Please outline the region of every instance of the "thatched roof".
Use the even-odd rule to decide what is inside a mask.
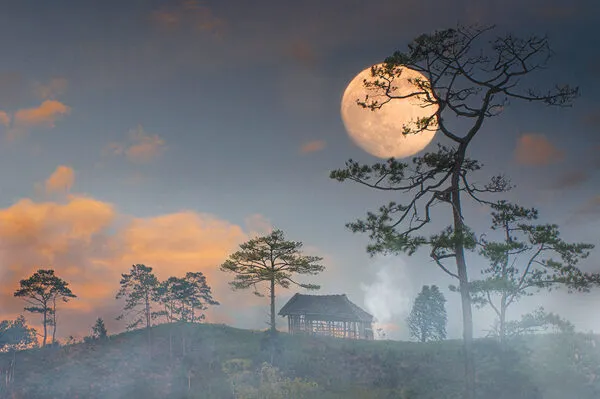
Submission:
[[[295,315],[303,315],[315,319],[330,321],[351,321],[372,322],[373,316],[368,313],[350,301],[345,294],[339,295],[304,295],[296,293],[281,309],[278,314],[282,316]]]

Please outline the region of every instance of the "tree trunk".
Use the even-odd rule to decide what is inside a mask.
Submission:
[[[270,330],[273,334],[274,333],[276,332],[275,309],[275,281],[274,277],[272,277],[270,283]]]
[[[453,221],[455,234],[458,238],[455,243],[455,250],[457,270],[457,274],[459,278],[462,310],[463,316],[463,334],[465,378],[465,399],[474,399],[475,391],[475,375],[473,349],[473,325],[471,299],[466,262],[464,251],[464,233],[462,211],[460,197],[460,175],[466,147],[462,145],[458,149],[456,162],[452,177],[452,184],[451,201],[453,209]]]
[[[150,295],[146,294],[145,299],[145,309],[146,323],[146,327],[149,328],[151,327],[151,322],[150,305],[150,301],[149,296]]]
[[[56,322],[56,298],[54,298],[53,301],[53,309],[52,313],[53,321],[53,327],[52,342],[53,346],[56,342],[56,331],[57,327]]]
[[[46,304],[44,304],[43,313],[43,347],[45,347],[47,343],[47,327],[48,319],[47,317],[48,309]]]
[[[507,307],[506,300],[506,295],[504,292],[502,295],[500,307],[499,324],[499,337],[501,345],[504,345],[505,341],[506,333],[506,311]]]
[[[462,251],[462,245],[461,250],[457,255],[458,274],[460,282],[460,289],[463,319],[463,342],[464,348],[465,384],[465,399],[474,399],[474,394],[475,376],[473,350],[473,326],[471,302],[471,298],[469,290],[466,264],[463,253],[459,256]]]

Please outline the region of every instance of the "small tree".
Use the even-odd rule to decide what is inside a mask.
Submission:
[[[192,322],[204,320],[205,316],[202,312],[207,309],[207,305],[218,305],[220,303],[213,298],[211,288],[208,284],[206,278],[202,272],[187,272],[184,278],[186,285],[189,286],[189,294],[186,299],[187,305],[189,309],[190,317],[190,321]]]
[[[446,336],[447,313],[445,307],[446,300],[444,296],[435,285],[429,286],[425,285],[415,300],[411,313],[407,319],[407,323],[412,337],[424,343],[424,342],[444,340]]]
[[[122,274],[122,278],[120,282],[121,287],[116,296],[116,299],[125,298],[124,313],[118,316],[116,320],[121,320],[127,316],[133,320],[125,327],[129,330],[137,328],[141,324],[145,324],[145,328],[150,328],[152,324],[152,303],[158,299],[158,293],[159,281],[152,272],[152,268],[141,264],[137,264],[132,266],[129,274]]]
[[[14,294],[15,297],[21,297],[32,306],[25,307],[25,310],[34,313],[38,313],[43,315],[43,346],[46,346],[47,340],[47,328],[49,325],[53,327],[52,338],[52,343],[56,343],[56,338],[57,320],[56,316],[57,312],[57,301],[67,302],[72,298],[77,298],[68,287],[67,282],[55,275],[54,270],[50,269],[47,270],[41,269],[28,278],[20,281],[20,288]]]
[[[321,287],[314,284],[305,284],[297,282],[293,278],[294,274],[315,275],[324,270],[324,266],[319,263],[323,258],[315,256],[305,256],[301,254],[302,242],[286,241],[282,230],[274,230],[271,234],[252,239],[240,245],[240,250],[231,255],[220,267],[222,271],[235,274],[235,278],[230,284],[234,290],[253,288],[256,295],[263,296],[257,289],[257,284],[264,282],[269,282],[270,306],[270,332],[276,332],[275,311],[275,289],[276,285],[286,288],[295,285],[312,291]]]
[[[31,348],[37,346],[37,333],[35,329],[27,326],[24,315],[20,315],[14,320],[6,320],[0,321],[0,352],[11,350],[19,350]]]
[[[95,323],[92,327],[92,338],[97,339],[105,339],[108,337],[108,333],[103,319],[102,318],[98,318]]]
[[[177,321],[185,321],[193,322],[203,320],[205,315],[201,312],[207,309],[207,305],[219,305],[219,302],[213,299],[211,289],[207,283],[206,278],[201,272],[187,272],[184,278],[172,277],[161,283],[158,289],[158,300],[164,306],[164,310],[154,313],[157,315],[165,315],[168,322]]]
[[[579,261],[588,257],[593,245],[582,243],[567,243],[560,238],[559,226],[552,224],[537,224],[531,223],[538,218],[538,211],[533,208],[527,208],[501,201],[493,205],[491,230],[500,232],[501,240],[497,241],[482,238],[480,253],[489,263],[489,267],[483,271],[484,279],[477,281],[472,281],[470,285],[473,301],[480,306],[490,306],[498,317],[498,336],[502,343],[506,335],[507,317],[507,309],[524,296],[530,296],[539,291],[565,287],[570,291],[588,292],[592,286],[600,284],[600,273],[584,273],[577,266]]]

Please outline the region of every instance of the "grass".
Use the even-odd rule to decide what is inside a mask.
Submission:
[[[232,376],[224,371],[223,364],[234,359],[242,359],[255,371],[265,362],[273,362],[285,376],[316,382],[320,388],[318,398],[349,398],[452,399],[461,397],[463,375],[460,340],[426,344],[390,341],[354,341],[321,337],[279,335],[273,347],[264,333],[211,324],[163,324],[148,330],[140,330],[116,335],[107,340],[17,352],[13,382],[7,386],[4,378],[0,383],[0,398],[96,398],[100,399],[141,398],[233,398]],[[596,336],[576,334],[533,336],[513,343],[509,349],[502,350],[493,340],[476,341],[477,379],[480,397],[487,399],[562,399],[566,398],[593,399],[600,397],[600,344]],[[3,353],[0,357],[0,371],[8,370],[12,355]]]

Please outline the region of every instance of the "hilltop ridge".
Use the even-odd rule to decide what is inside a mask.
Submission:
[[[107,339],[25,351],[15,354],[14,378],[7,386],[4,378],[0,386],[0,398],[108,398],[259,398],[259,384],[265,381],[263,365],[271,362],[280,372],[277,382],[279,389],[288,389],[287,397],[446,399],[459,398],[462,386],[461,352],[461,341],[447,341],[426,344],[391,341],[359,341],[320,337],[296,336],[281,333],[271,342],[263,332],[237,329],[223,325],[182,323],[157,325],[148,330],[139,330],[115,335]],[[483,398],[555,399],[569,397],[592,399],[600,396],[600,339],[596,336],[579,334],[563,335],[548,334],[528,337],[504,351],[492,340],[477,340],[478,388]],[[5,376],[13,359],[13,354],[0,354],[0,369]],[[244,383],[252,393],[243,396]],[[314,393],[310,395],[302,393],[305,388]]]

